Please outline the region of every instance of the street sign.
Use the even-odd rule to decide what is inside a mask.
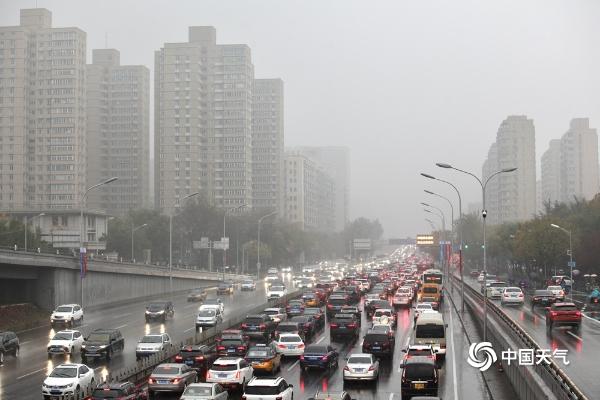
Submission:
[[[193,241],[193,248],[196,249],[208,249],[210,246],[208,237],[201,237],[201,240],[199,241]]]
[[[416,240],[416,244],[420,246],[434,245],[435,243],[435,239],[433,235],[428,235],[418,234]]]
[[[224,242],[222,241],[217,241],[213,242],[213,248],[216,249],[221,250],[225,250],[229,249],[229,242],[228,240]]]
[[[576,266],[576,262],[574,261],[570,261],[569,260],[568,265],[571,268],[575,268]]]
[[[353,244],[354,249],[357,250],[370,250],[371,248],[371,240],[369,239],[354,239]]]

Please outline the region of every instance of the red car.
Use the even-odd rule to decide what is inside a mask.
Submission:
[[[556,302],[546,309],[546,327],[549,333],[553,327],[562,326],[570,326],[575,332],[579,332],[581,326],[582,314],[574,303],[562,302]]]

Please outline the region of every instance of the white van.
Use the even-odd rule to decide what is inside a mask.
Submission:
[[[446,350],[446,329],[447,325],[445,324],[441,313],[422,313],[417,320],[416,323],[415,335],[413,344],[418,345],[431,345],[436,353],[438,354],[438,357],[445,358]]]

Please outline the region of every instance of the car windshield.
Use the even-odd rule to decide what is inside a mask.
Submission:
[[[184,392],[183,395],[196,396],[211,396],[212,392],[212,388],[211,387],[199,386],[188,386]]]
[[[208,299],[204,301],[204,304],[207,305],[217,305],[219,304],[218,299]]]
[[[266,386],[250,385],[245,388],[244,395],[253,395],[274,396],[280,394],[279,385],[275,386]]]
[[[305,315],[311,315],[318,314],[321,312],[317,309],[305,309],[304,312]]]
[[[225,339],[227,340],[222,340],[220,343],[220,345],[225,346],[234,346],[241,345],[243,344],[242,340],[238,339]]]
[[[353,356],[355,357],[350,357],[348,361],[348,364],[371,364],[371,358],[367,356]]]
[[[423,380],[430,380],[434,378],[434,366],[431,364],[410,364],[404,367],[404,376],[406,379]]]
[[[263,318],[259,317],[247,317],[244,322],[247,324],[255,325],[260,324],[264,322]]]
[[[94,342],[108,342],[109,340],[109,336],[111,335],[104,333],[92,333],[88,336],[87,341]]]
[[[125,394],[123,390],[118,389],[102,388],[97,388],[99,389],[95,389],[92,393],[92,398],[95,399],[115,399],[122,398]]]
[[[213,367],[212,365],[211,370],[218,371],[235,371],[238,369],[237,364],[213,364]]]
[[[162,338],[161,336],[153,335],[147,335],[149,336],[144,336],[141,341],[141,343],[160,343],[162,342]]]
[[[412,356],[430,356],[433,354],[432,353],[431,349],[409,349],[408,354]]]
[[[305,354],[324,354],[328,353],[327,346],[317,346],[313,345],[305,348]]]
[[[346,304],[346,299],[344,298],[330,298],[329,300],[329,304],[337,306],[341,306]]]
[[[279,340],[280,343],[293,343],[302,342],[302,339],[298,336],[281,336]]]
[[[443,325],[435,324],[424,324],[422,325],[417,325],[416,330],[416,338],[444,338],[445,334]]]
[[[562,287],[560,286],[549,286],[548,285],[547,290],[553,291],[562,290]]]
[[[271,315],[275,315],[280,313],[280,311],[278,310],[264,310],[264,313],[271,316]]]
[[[255,283],[251,280],[247,280],[243,281],[243,284],[251,284]]]
[[[280,324],[277,329],[278,331],[283,332],[294,332],[299,330],[297,324]]]
[[[272,286],[271,289],[271,291],[284,291],[285,288],[282,286]]]
[[[267,357],[269,354],[268,350],[251,350],[247,353],[247,357],[253,358],[251,357]]]
[[[431,310],[433,309],[431,305],[432,304],[418,304],[416,308],[418,309],[416,310]]]
[[[437,293],[438,291],[438,289],[434,287],[425,287],[424,289],[423,287],[423,292],[426,293]]]
[[[552,296],[552,292],[551,292],[548,290],[536,290],[534,294],[536,296]]]
[[[153,375],[178,375],[180,371],[180,367],[168,366],[159,366],[153,370]]]
[[[78,368],[68,367],[56,367],[49,376],[51,377],[60,378],[73,378],[77,377],[78,372]]]
[[[54,335],[53,340],[71,340],[72,338],[72,333],[64,332],[58,332],[58,333]]]
[[[59,312],[72,312],[73,308],[74,307],[66,306],[60,306],[54,311]]]
[[[377,325],[373,325],[372,330],[376,332],[389,332],[390,328],[390,326],[388,325],[383,325],[375,324]]]
[[[386,334],[376,333],[370,333],[364,336],[364,342],[368,343],[379,342],[383,342],[388,340],[388,336]]]
[[[201,317],[212,317],[216,315],[216,312],[213,310],[201,310],[203,311],[199,311],[198,316]]]
[[[507,288],[506,287],[505,292],[520,292],[522,291],[518,288]]]
[[[154,304],[151,304],[146,308],[151,311],[155,311],[164,310],[166,306],[165,305],[164,303],[158,303]]]
[[[553,310],[558,311],[576,311],[578,310],[576,306],[572,305],[568,305],[567,304],[563,305],[555,305],[553,308]]]
[[[376,311],[375,316],[375,317],[386,316],[391,316],[391,312],[389,311],[383,311],[379,310],[381,311]]]

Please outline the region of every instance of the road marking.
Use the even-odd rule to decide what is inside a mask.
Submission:
[[[184,330],[184,333],[186,333],[195,329],[195,327],[191,327],[193,328],[190,328],[186,330]]]
[[[406,340],[405,343],[404,348],[407,348],[409,344],[410,340],[410,335],[409,335]]]
[[[298,360],[290,366],[287,370],[288,372],[292,370],[292,369],[298,365],[300,360]]]
[[[577,335],[573,333],[569,330],[568,330],[565,332],[573,337],[577,338],[578,340],[583,341],[583,339]]]
[[[324,340],[324,336],[323,335],[320,339],[315,342],[315,344],[317,344]]]
[[[118,319],[121,318],[126,317],[132,314],[133,313],[127,313],[125,314],[119,315],[112,318]]]
[[[125,324],[120,326],[119,326],[114,329],[121,329],[127,326],[129,324]]]
[[[592,318],[584,314],[582,314],[583,316],[589,320],[593,321],[597,323],[600,323],[600,320],[598,320],[594,318]]]
[[[26,374],[21,376],[17,377],[17,380],[20,380],[26,377],[33,375],[42,371],[46,370],[46,367],[39,369]]]
[[[454,338],[453,329],[453,311],[451,308],[450,313],[450,338],[452,350],[451,349],[452,363],[453,386],[454,395],[454,399],[457,400],[459,399],[458,394],[457,376],[456,363],[456,358]]]
[[[394,395],[393,391],[392,393],[390,393],[388,400],[393,400],[394,396]]]
[[[26,341],[22,342],[19,342],[19,345],[24,345],[31,342],[32,341]]]

